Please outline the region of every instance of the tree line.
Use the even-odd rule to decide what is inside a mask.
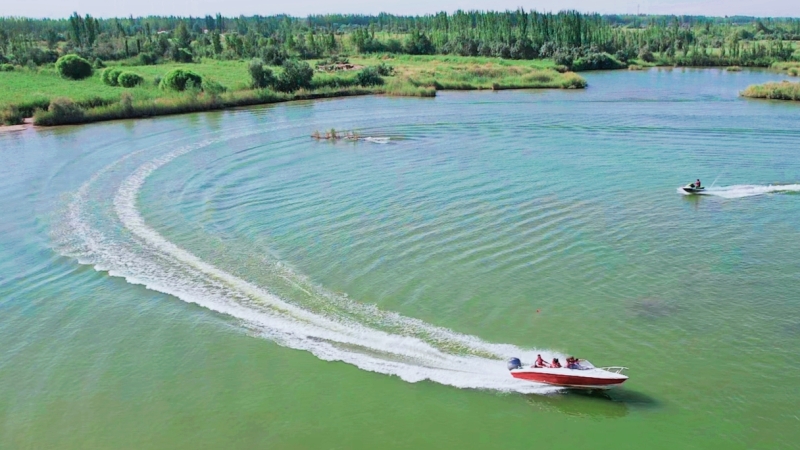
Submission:
[[[446,54],[517,59],[552,58],[564,66],[582,68],[604,68],[634,60],[681,65],[721,65],[766,66],[774,62],[800,58],[795,48],[800,40],[800,19],[782,18],[610,15],[586,14],[575,11],[544,13],[519,9],[512,11],[461,11],[420,16],[376,15],[313,15],[303,18],[282,15],[225,17],[219,14],[202,17],[160,17],[96,18],[76,13],[65,19],[0,18],[0,64],[36,66],[53,63],[63,54],[77,54],[100,65],[105,61],[131,59],[140,64],[153,64],[163,60],[190,62],[198,58],[237,59],[259,58],[271,65],[280,65],[289,58],[312,59],[347,54],[384,53],[421,55],[428,54]]]

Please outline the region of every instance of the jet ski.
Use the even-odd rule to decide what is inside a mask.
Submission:
[[[583,389],[607,389],[618,386],[625,382],[629,378],[620,372],[628,368],[618,366],[597,368],[587,360],[579,360],[570,367],[539,367],[533,366],[525,367],[518,358],[511,358],[508,362],[508,368],[513,378],[563,387]]]
[[[695,183],[691,183],[681,188],[684,192],[692,194],[697,194],[702,193],[705,191],[705,187],[695,187]]]

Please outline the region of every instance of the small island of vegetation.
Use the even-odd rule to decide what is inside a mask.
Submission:
[[[750,86],[740,93],[741,96],[752,98],[779,100],[783,100],[800,101],[800,82],[781,81],[783,82],[772,82]],[[772,65],[772,69],[786,74],[792,76],[800,76],[800,62],[796,61],[789,61],[787,62],[777,62]]]
[[[800,101],[800,82],[795,82],[784,81],[780,82],[771,82],[759,85],[750,86],[740,93],[744,97],[768,99],[781,100],[787,100]]]
[[[101,19],[75,14],[67,19],[0,18],[0,123],[17,124],[32,116],[36,125],[55,125],[152,116],[294,100],[372,94],[429,97],[444,89],[507,89],[540,88],[573,89],[586,87],[586,81],[574,72],[605,69],[638,70],[656,65],[743,67],[772,67],[797,75],[800,20],[738,17],[640,16],[584,14],[574,11],[542,13],[520,9],[502,12],[461,11],[422,16],[313,15],[305,18],[273,16],[140,17]]]

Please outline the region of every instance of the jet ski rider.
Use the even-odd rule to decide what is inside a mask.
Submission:
[[[701,183],[700,179],[697,179],[695,183],[691,184],[691,186],[690,187],[698,189],[701,187]]]

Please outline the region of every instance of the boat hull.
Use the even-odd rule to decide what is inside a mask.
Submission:
[[[534,382],[566,387],[594,389],[606,389],[614,387],[624,383],[625,379],[612,379],[552,374],[545,374],[524,372],[512,373],[512,377]]]
[[[682,190],[687,193],[694,194],[699,194],[704,192],[705,190],[705,188],[700,188],[682,187]]]
[[[598,369],[591,370],[553,369],[546,368],[538,369],[519,369],[511,371],[511,375],[515,378],[533,382],[541,383],[564,387],[590,389],[609,389],[620,385],[627,380],[627,376]]]

